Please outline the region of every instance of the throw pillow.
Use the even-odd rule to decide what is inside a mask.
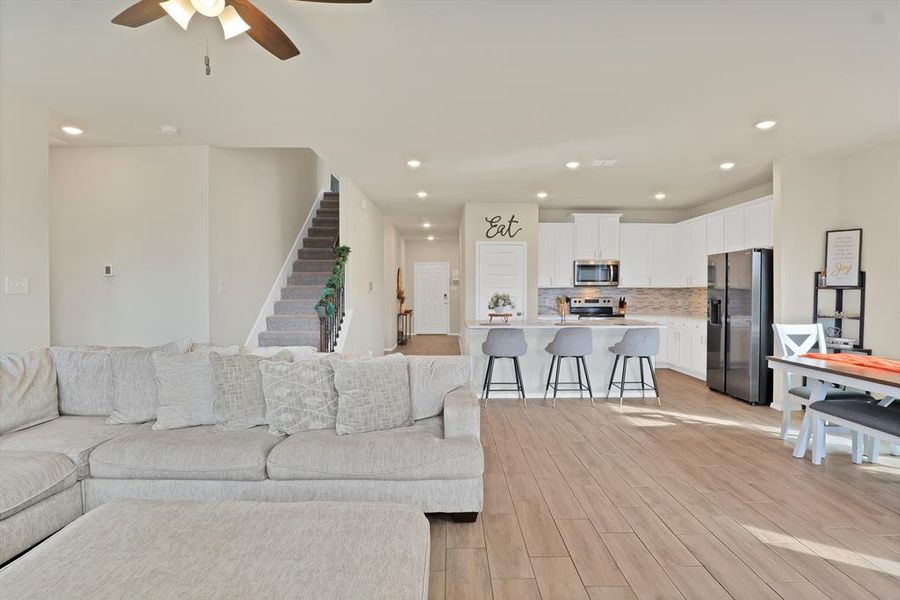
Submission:
[[[46,350],[35,350],[18,354],[0,355],[0,434],[16,431],[55,419],[59,416],[56,373],[50,353]]]
[[[332,357],[330,362],[334,371],[335,387],[338,393],[338,408],[336,418],[336,432],[340,435],[395,428],[412,425],[412,417],[407,359],[403,355],[396,354],[372,359],[344,359]]]
[[[296,363],[305,360],[321,355],[315,347],[309,346],[271,346],[267,347],[241,347],[241,353],[270,359],[275,355],[283,351],[288,351],[292,356],[292,362]]]
[[[211,425],[216,423],[213,405],[214,394],[209,356],[206,352],[191,352],[183,354],[171,354],[155,351],[152,356],[158,392],[157,419],[153,426],[154,430],[176,429],[200,425]]]
[[[439,415],[443,410],[445,395],[470,381],[469,356],[408,356],[410,388],[413,415],[412,419],[418,420]]]
[[[263,390],[262,376],[258,365],[265,358],[251,355],[223,355],[212,351],[209,355],[212,372],[212,379],[215,390],[214,411],[216,418],[216,429],[220,431],[238,431],[266,424],[266,406]],[[270,360],[288,363],[292,358],[290,352],[282,351],[273,356]]]
[[[56,367],[59,399],[59,413],[65,415],[92,416],[109,416],[113,409],[113,393],[111,355],[108,350],[87,350],[60,347],[49,349]]]
[[[186,353],[191,347],[191,338],[184,338],[153,348],[127,349],[111,348],[111,360],[114,408],[106,424],[142,423],[155,420],[158,400],[158,393],[152,357],[154,351],[176,354]]]
[[[269,426],[269,432],[276,435],[285,434],[289,435],[303,431],[335,428],[338,403],[338,394],[334,384],[334,373],[327,356],[313,356],[301,362],[291,363],[264,360],[259,363],[262,380],[266,411],[266,421]]]

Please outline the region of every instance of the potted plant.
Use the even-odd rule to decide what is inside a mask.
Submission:
[[[494,293],[491,297],[488,304],[488,309],[496,314],[510,313],[515,308],[515,304],[512,301],[509,294]]]

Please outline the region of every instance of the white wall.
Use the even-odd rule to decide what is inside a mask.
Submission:
[[[460,244],[458,239],[428,241],[424,240],[406,240],[406,261],[407,285],[406,289],[407,305],[411,308],[415,307],[415,295],[414,266],[416,262],[448,262],[451,273],[460,269]],[[459,285],[455,288],[450,286],[450,298],[449,333],[458,335],[461,314],[460,305],[461,298]]]
[[[216,344],[243,344],[319,192],[317,172],[319,168],[319,159],[310,149],[228,149],[210,148],[210,237],[209,340]]]
[[[50,152],[50,186],[51,342],[57,345],[103,344],[158,344],[187,334],[201,341],[209,338],[209,237],[208,148],[204,146],[135,147],[55,148]],[[118,273],[114,278],[103,277],[103,265],[115,263]]]
[[[401,269],[401,282],[407,294],[406,308],[413,307],[408,298],[408,286],[406,282],[410,280],[407,274],[407,269],[405,263],[405,242],[394,225],[385,223],[384,228],[383,246],[384,258],[383,286],[384,306],[384,322],[383,327],[385,352],[396,348],[397,316],[399,308],[399,302],[396,297],[397,269]]]
[[[875,354],[900,359],[900,141],[895,141],[843,158],[840,165],[841,181],[840,224],[842,228],[861,227],[863,231],[862,266],[867,275],[866,318],[865,343]]]
[[[830,229],[862,227],[863,233],[862,268],[867,274],[866,327],[864,344],[877,355],[900,359],[900,240],[897,233],[900,229],[900,140],[845,157],[823,156],[789,158],[776,161],[773,170],[773,216],[775,255],[774,274],[775,321],[785,323],[808,323],[812,318],[812,274],[824,266],[825,232]],[[781,375],[776,372],[774,396],[777,405],[783,396]]]
[[[380,355],[384,352],[385,336],[384,220],[381,210],[349,179],[345,178],[340,180],[340,243],[349,246],[351,251],[346,269],[346,308],[352,312],[352,319],[344,330],[343,352],[348,354],[365,355]]]
[[[0,353],[24,351],[30,348],[48,345],[50,340],[50,298],[47,172],[48,166],[47,109],[26,98],[11,94],[4,85],[0,85],[0,199]],[[8,295],[4,293],[4,281],[7,276],[23,276],[29,279],[29,293],[25,295]]]

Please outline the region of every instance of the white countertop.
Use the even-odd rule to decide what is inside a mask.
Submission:
[[[559,324],[558,320],[533,320],[504,322],[496,317],[492,324],[487,321],[466,321],[467,329],[474,330],[508,327],[533,330],[538,329],[549,329],[554,330],[564,327],[586,327],[594,329],[619,329],[642,328],[665,328],[665,325],[652,322],[633,319],[621,318],[581,319],[568,319],[564,325]]]

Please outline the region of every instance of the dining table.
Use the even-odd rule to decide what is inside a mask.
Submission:
[[[884,369],[819,358],[801,356],[781,357],[771,356],[767,357],[768,366],[775,371],[784,371],[805,377],[811,387],[808,405],[825,399],[827,390],[834,385],[843,386],[883,396],[877,403],[887,406],[900,397],[900,373]],[[795,458],[804,458],[812,431],[811,417],[805,413],[800,429],[793,453]],[[899,450],[895,445],[890,453],[895,454]],[[873,452],[877,453],[877,444],[873,444]],[[870,461],[878,458],[870,456]]]

